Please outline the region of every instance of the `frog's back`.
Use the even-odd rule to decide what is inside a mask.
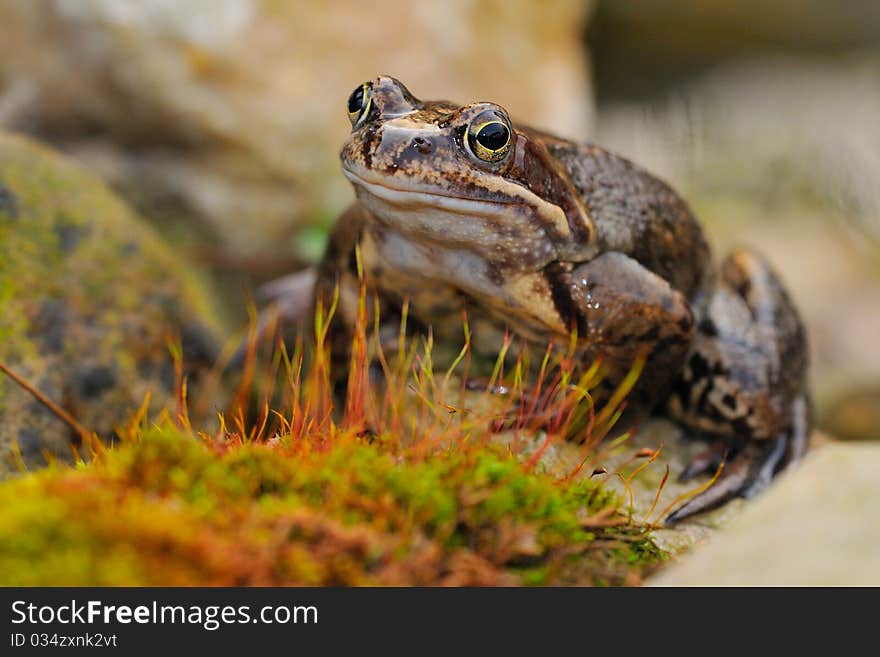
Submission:
[[[596,229],[596,236],[601,252],[618,251],[631,256],[648,269],[656,273],[690,297],[700,288],[709,272],[711,253],[701,227],[685,201],[667,184],[629,160],[591,144],[580,144],[546,136],[545,142],[549,152],[566,171],[573,185],[583,200]]]

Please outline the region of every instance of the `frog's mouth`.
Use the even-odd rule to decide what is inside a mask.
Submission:
[[[388,186],[388,180],[343,167],[344,174],[354,185],[359,200],[376,222],[418,243],[449,247],[454,250],[472,252],[487,260],[516,262],[518,267],[541,266],[556,256],[554,242],[546,237],[547,214],[556,222],[562,222],[567,231],[565,216],[560,208],[544,202],[528,190],[523,189],[523,196],[488,200],[455,196],[427,186],[406,189],[403,185],[412,184],[407,180],[394,180],[399,186]]]
[[[390,186],[385,183],[367,179],[349,169],[343,168],[343,173],[355,187],[363,190],[383,203],[393,206],[397,209],[429,208],[451,214],[470,217],[479,216],[489,218],[503,217],[508,211],[513,201],[492,201],[471,199],[423,189],[416,190]]]

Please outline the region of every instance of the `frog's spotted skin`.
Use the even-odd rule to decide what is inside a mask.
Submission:
[[[549,339],[566,345],[574,329],[584,367],[599,357],[610,371],[598,401],[623,378],[638,353],[649,352],[646,368],[631,395],[631,404],[650,409],[662,401],[672,417],[699,433],[723,438],[722,448],[734,456],[721,481],[672,515],[672,521],[755,490],[803,452],[808,428],[805,382],[806,341],[799,317],[778,280],[760,259],[746,252],[733,253],[716,272],[701,228],[685,202],[669,186],[627,160],[592,145],[573,143],[512,122],[503,108],[484,102],[461,106],[452,103],[419,101],[395,79],[381,76],[357,88],[348,102],[353,131],[341,150],[342,169],[355,188],[357,202],[337,222],[318,272],[316,295],[325,297],[339,284],[341,319],[332,338],[336,371],[345,373],[357,295],[354,250],[359,243],[367,284],[381,299],[380,335],[396,336],[401,305],[408,300],[410,323],[417,331],[430,327],[437,340],[461,340],[461,310],[467,310],[476,352],[495,358],[506,329],[543,351]],[[710,455],[696,460],[684,476],[709,468],[717,459]]]

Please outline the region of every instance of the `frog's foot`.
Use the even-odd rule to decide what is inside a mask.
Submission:
[[[678,481],[686,481],[698,475],[714,471],[724,462],[724,469],[716,482],[709,488],[696,496],[677,509],[666,518],[666,524],[671,525],[694,514],[717,507],[736,497],[751,498],[768,487],[776,474],[799,461],[807,449],[809,421],[809,405],[805,395],[798,395],[791,405],[791,430],[771,440],[748,442],[743,448],[733,444],[733,450],[725,440],[719,440],[697,455],[683,471]]]
[[[688,464],[681,473],[678,479],[679,483],[685,483],[700,475],[716,471],[721,464],[725,461],[730,452],[740,450],[732,450],[728,440],[721,439],[717,439],[704,449],[699,452]]]
[[[276,303],[285,314],[294,316],[298,318],[302,317],[309,308],[314,292],[317,274],[315,267],[309,267],[292,274],[270,281],[261,286],[258,291],[258,298],[263,303]]]
[[[791,410],[792,424],[791,434],[789,439],[783,467],[786,468],[800,461],[808,449],[810,428],[810,402],[805,393],[796,397],[792,404]]]
[[[783,463],[787,449],[788,440],[786,436],[781,436],[761,444],[750,443],[723,463],[723,469],[717,481],[704,491],[691,499],[671,513],[665,520],[666,526],[671,526],[685,518],[720,506],[737,497],[750,498],[766,488]],[[696,475],[697,468],[708,469],[703,459],[698,465],[694,464],[703,455],[699,455],[685,470],[685,474]]]

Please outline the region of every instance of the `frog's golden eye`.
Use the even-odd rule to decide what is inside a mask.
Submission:
[[[503,159],[509,151],[511,146],[511,130],[505,118],[497,112],[493,112],[488,116],[481,114],[468,126],[467,133],[468,146],[473,154],[480,159],[489,162],[497,162]]]
[[[349,119],[353,127],[358,125],[368,113],[371,105],[372,95],[372,83],[363,83],[353,91],[349,97],[347,106]]]

